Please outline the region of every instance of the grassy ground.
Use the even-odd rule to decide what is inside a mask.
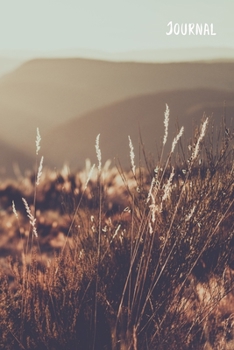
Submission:
[[[233,150],[233,133],[223,124],[217,136],[208,121],[204,120],[200,127],[196,130],[193,138],[185,147],[181,140],[182,128],[172,143],[171,152],[164,162],[163,149],[156,162],[149,159],[144,148],[145,165],[135,168],[133,145],[129,137],[131,171],[127,172],[120,169],[110,168],[107,162],[103,167],[98,136],[96,142],[98,166],[94,168],[87,162],[85,171],[70,175],[65,168],[58,175],[39,166],[36,175],[26,177],[17,183],[9,182],[1,185],[0,196],[2,210],[0,228],[1,232],[0,345],[1,349],[64,349],[131,350],[142,349],[234,349],[234,295],[233,291],[234,265],[233,197],[234,183]],[[163,146],[167,141],[167,130],[169,119],[169,109],[165,113]],[[36,147],[39,154],[40,137],[38,133]]]

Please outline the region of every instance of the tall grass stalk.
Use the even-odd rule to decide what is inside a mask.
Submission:
[[[102,219],[102,186],[103,188],[102,179],[102,175],[101,170],[102,172],[101,163],[101,152],[99,144],[100,134],[99,134],[96,139],[96,146],[95,144],[97,158],[98,160],[98,175],[99,197],[99,203],[98,224],[98,236],[97,241],[98,239],[97,246],[97,264],[96,275],[95,286],[94,307],[93,328],[93,344],[92,349],[95,350],[96,334],[97,312],[97,296],[98,292],[99,274],[101,255],[101,233],[102,227],[101,229]]]

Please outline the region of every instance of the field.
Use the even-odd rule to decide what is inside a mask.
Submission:
[[[173,140],[168,139],[170,112],[166,104],[161,150],[158,155],[150,157],[141,139],[138,145],[133,145],[130,135],[127,141],[129,145],[129,169],[122,169],[120,161],[114,169],[102,156],[102,151],[99,145],[102,135],[97,135],[93,142],[97,157],[96,166],[87,161],[84,171],[71,173],[66,166],[59,172],[44,168],[40,148],[43,138],[37,128],[36,141],[35,170],[15,182],[11,180],[3,182],[0,187],[1,222],[0,259],[1,275],[0,300],[0,349],[56,350],[93,349],[99,350],[174,349],[234,349],[234,250],[234,233],[233,229],[234,199],[233,131],[223,115],[219,124],[204,116],[195,129],[192,139],[187,142],[183,127],[177,130]],[[135,162],[135,153],[140,148],[140,167]]]

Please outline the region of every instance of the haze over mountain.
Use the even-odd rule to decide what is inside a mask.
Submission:
[[[226,48],[204,47],[202,48],[179,48],[173,49],[173,48],[153,50],[136,50],[125,52],[120,52],[110,53],[98,51],[80,50],[69,50],[59,51],[55,52],[57,56],[62,57],[76,57],[94,59],[106,60],[110,61],[133,62],[158,63],[164,63],[202,61],[206,61],[219,60],[217,61],[227,60],[234,61],[234,48]]]
[[[15,178],[22,175],[23,177],[25,169],[33,170],[35,162],[35,157],[30,156],[24,152],[8,144],[1,140],[0,141],[0,178],[1,180],[9,177]]]
[[[224,99],[226,102],[226,117],[227,125],[231,125],[231,120],[234,115],[234,94],[229,92],[216,90],[200,89],[193,89],[191,90],[176,90],[152,94],[138,96],[121,101],[85,114],[59,126],[49,133],[43,141],[47,156],[55,161],[57,166],[62,167],[64,160],[68,161],[72,168],[82,168],[85,163],[85,159],[89,158],[95,163],[97,162],[95,150],[95,143],[96,137],[100,132],[100,145],[103,163],[110,158],[113,162],[114,157],[118,158],[124,167],[130,167],[128,134],[130,135],[135,148],[136,160],[138,163],[139,137],[139,128],[140,128],[144,144],[146,148],[146,152],[151,152],[157,159],[157,151],[160,150],[164,133],[164,120],[165,102],[167,102],[170,108],[169,138],[165,148],[165,156],[170,151],[172,142],[176,134],[176,122],[181,128],[182,124],[185,128],[184,140],[188,141],[193,136],[194,128],[200,125],[204,114],[210,117],[210,123],[215,122],[216,129],[220,127],[224,113]]]
[[[0,51],[0,57],[7,57],[12,60],[19,60],[22,62],[37,58],[79,58],[97,60],[131,62],[159,63],[196,61],[213,60],[234,60],[234,48],[224,47],[196,47],[186,48],[180,47],[182,48],[172,48],[152,50],[146,50],[116,51],[117,52],[86,49],[78,48],[80,49],[69,49],[45,51],[8,50]]]
[[[25,60],[20,58],[16,58],[10,57],[12,58],[1,56],[0,54],[0,78],[6,74],[7,74],[11,72],[20,66],[24,61]]]
[[[124,99],[142,95],[175,90],[201,88],[234,91],[234,63],[181,63],[161,64],[139,63],[121,63],[80,59],[40,59],[27,62],[17,69],[0,80],[0,114],[4,117],[0,132],[0,137],[23,150],[29,150],[35,141],[36,126],[40,128],[42,136],[58,125],[74,118]]]

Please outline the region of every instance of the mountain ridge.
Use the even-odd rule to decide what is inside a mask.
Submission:
[[[4,117],[0,132],[0,137],[8,143],[9,139],[16,147],[26,151],[34,143],[36,127],[40,128],[42,134],[46,134],[57,125],[73,118],[121,100],[143,94],[157,93],[161,91],[202,88],[212,89],[216,88],[229,91],[234,91],[234,63],[168,63],[164,64],[142,63],[120,63],[79,59],[44,59],[27,62],[15,71],[9,74],[0,80],[0,112]]]
[[[63,162],[68,162],[72,168],[83,168],[86,158],[90,158],[92,162],[96,162],[95,145],[96,136],[100,133],[100,146],[104,160],[111,159],[113,164],[114,157],[119,158],[122,163],[125,167],[129,165],[129,158],[128,135],[130,135],[137,151],[139,147],[139,126],[141,131],[143,140],[148,151],[156,156],[156,150],[160,149],[164,133],[164,127],[163,122],[164,118],[165,104],[169,105],[170,110],[169,139],[165,149],[165,155],[170,151],[171,143],[176,133],[176,125],[185,126],[185,131],[184,138],[192,138],[195,125],[199,126],[205,112],[210,119],[214,119],[216,127],[220,125],[224,111],[224,100],[226,104],[227,123],[231,124],[231,119],[234,114],[234,97],[233,93],[217,90],[199,89],[193,90],[180,90],[154,94],[143,95],[123,100],[91,112],[85,114],[81,117],[72,120],[62,124],[46,135],[44,141],[45,147],[48,157],[54,160],[58,167],[61,167]],[[138,154],[135,161],[139,162]]]

